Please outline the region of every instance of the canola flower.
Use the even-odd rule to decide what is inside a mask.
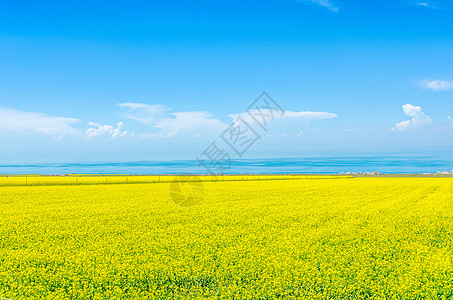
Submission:
[[[203,199],[192,206],[178,205],[168,196],[172,178],[140,177],[84,177],[29,177],[25,185],[22,177],[0,177],[0,297],[12,299],[451,299],[453,295],[453,178],[364,178],[317,176],[251,176],[216,178],[203,178]]]

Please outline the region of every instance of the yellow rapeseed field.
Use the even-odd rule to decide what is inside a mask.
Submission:
[[[183,205],[172,200],[170,189],[172,178],[167,176],[132,177],[0,177],[0,298],[17,299],[307,299],[453,299],[453,178],[376,178],[284,176],[235,177],[203,178],[202,192],[194,203]]]

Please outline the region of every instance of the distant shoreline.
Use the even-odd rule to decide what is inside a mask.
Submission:
[[[320,176],[343,177],[447,177],[453,177],[453,173],[443,174],[434,173],[430,174],[418,173],[381,173],[377,174],[355,173],[348,174],[332,173],[265,173],[243,174],[198,174],[194,173],[190,174],[186,173],[162,174],[95,174],[97,173],[89,174],[81,174],[73,173],[71,174],[0,174],[0,177],[154,177],[158,176],[162,177],[183,176],[216,177],[229,177],[252,176]]]
[[[232,182],[271,182],[288,181],[311,180],[334,180],[346,181],[362,178],[372,180],[388,179],[392,178],[433,179],[440,179],[453,178],[452,174],[391,174],[377,175],[363,174],[357,175],[335,174],[284,174],[280,175],[274,174],[256,174],[252,175],[240,174],[219,176],[209,175],[184,174],[162,175],[114,175],[110,174],[104,175],[90,174],[78,175],[73,174],[67,175],[61,175],[4,175],[0,176],[0,188],[9,187],[53,186],[75,186],[98,185],[109,185],[158,184],[175,184],[179,185],[183,182],[199,182],[208,184],[212,184]]]

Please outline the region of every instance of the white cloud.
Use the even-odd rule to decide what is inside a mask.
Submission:
[[[112,138],[126,137],[129,133],[128,132],[123,130],[124,125],[123,122],[117,122],[117,126],[115,129],[113,126],[109,125],[102,125],[97,123],[91,122],[90,121],[89,125],[94,126],[86,130],[86,135],[90,138],[102,136]]]
[[[12,109],[0,108],[0,131],[10,131],[12,132],[30,134],[37,133],[62,137],[67,134],[76,134],[80,131],[70,126],[72,124],[80,121],[79,119],[69,118],[49,115],[41,113],[20,111]]]
[[[453,117],[452,119],[449,115],[448,118],[450,122],[451,125],[453,125]]]
[[[183,112],[177,112],[169,113],[170,109],[162,105],[152,105],[140,103],[119,103],[118,106],[126,110],[123,116],[130,119],[136,120],[146,125],[152,126],[160,131],[137,134],[140,138],[155,137],[172,137],[182,133],[186,133],[193,137],[199,137],[203,132],[216,131],[220,132],[228,126],[215,118],[208,112],[201,111]]]
[[[263,126],[267,132],[267,136],[281,136],[281,133],[287,133],[288,136],[292,136],[299,137],[308,132],[317,132],[317,130],[310,127],[310,123],[316,121],[333,118],[335,118],[339,115],[333,113],[308,111],[286,111],[282,115],[280,110],[271,110],[273,111],[265,110],[250,110],[249,112],[256,118],[254,119],[246,112],[228,115],[233,119],[233,123],[236,123],[239,117],[253,128],[256,129]],[[260,117],[264,115],[264,118]]]
[[[211,113],[204,111],[174,112],[168,113],[169,109],[161,105],[152,105],[137,103],[122,103],[117,105],[128,110],[128,118],[141,121],[141,123],[151,126],[158,130],[154,132],[140,133],[136,136],[140,138],[159,137],[173,137],[184,133],[191,137],[199,137],[203,134],[211,132],[220,133],[229,126],[216,118],[215,119]],[[296,120],[302,120],[306,122],[337,117],[335,114],[324,112],[298,111],[300,112],[288,111],[281,117],[280,112],[275,113],[275,119]],[[246,113],[238,113],[229,115],[233,120],[240,116],[245,120],[253,123],[253,119]],[[97,131],[101,131],[103,128],[98,126]],[[258,111],[250,111],[253,113],[258,113]]]
[[[421,3],[417,3],[415,4],[419,6],[430,7],[429,3],[425,2],[419,2]]]
[[[169,117],[160,119],[156,121],[155,127],[161,129],[164,133],[169,134],[174,136],[182,132],[190,133],[192,135],[198,135],[202,132],[211,131],[216,131],[220,132],[228,126],[219,120],[214,118],[209,112],[199,111],[194,111],[192,112],[179,112],[171,113]]]
[[[332,2],[333,1],[327,0],[298,0],[298,2],[307,2],[317,4],[327,8],[333,11],[338,12],[339,8],[335,6]]]
[[[416,4],[416,5],[427,8],[433,9],[437,9],[439,8],[435,3],[431,2],[419,2],[414,4]]]
[[[282,119],[291,120],[302,120],[308,122],[325,119],[334,118],[339,116],[333,113],[324,112],[302,111],[297,112],[293,111],[286,111],[283,115],[277,113],[273,114],[274,120]],[[254,122],[253,118],[248,115],[250,114],[244,113],[240,113],[236,114],[230,114],[229,117],[236,119],[241,116],[246,122]],[[260,115],[266,112],[261,112],[257,110],[252,110],[249,112],[253,115]],[[272,120],[269,116],[266,120]]]
[[[421,86],[426,89],[428,89],[432,91],[444,91],[453,90],[453,81],[432,80],[424,80],[421,82]]]
[[[410,104],[406,104],[402,107],[405,114],[406,115],[413,118],[411,120],[403,121],[399,123],[396,123],[395,127],[391,129],[393,130],[403,130],[414,129],[429,125],[432,123],[432,119],[423,112],[421,107],[419,106],[414,106]]]
[[[138,121],[143,124],[148,125],[152,124],[155,120],[162,117],[168,110],[166,106],[158,104],[154,105],[145,104],[141,103],[119,103],[116,105],[124,110],[123,117],[124,117]]]
[[[298,112],[288,111],[286,111],[282,118],[298,118],[310,121],[326,119],[338,117],[338,115],[333,113],[323,112],[302,111]]]

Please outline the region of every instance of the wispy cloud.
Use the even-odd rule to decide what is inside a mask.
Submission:
[[[395,124],[395,127],[391,130],[398,131],[404,130],[415,129],[420,128],[432,124],[432,119],[425,114],[420,106],[414,106],[410,104],[406,104],[402,106],[404,114],[412,118],[411,120],[403,121]]]
[[[79,119],[69,118],[50,115],[34,112],[28,112],[17,110],[4,108],[0,108],[0,131],[7,131],[26,134],[31,134],[36,133],[62,137],[63,136],[69,134],[77,134],[81,132],[70,125],[80,121]]]
[[[141,103],[119,103],[116,105],[123,110],[122,116],[126,118],[132,119],[138,121],[143,124],[148,125],[152,124],[155,120],[162,117],[169,109],[166,108],[166,106],[158,104],[154,105],[145,104]]]
[[[310,3],[320,5],[331,10],[335,12],[339,12],[339,8],[332,3],[332,1],[328,0],[296,0],[297,2],[302,3]]]
[[[421,82],[421,86],[426,89],[428,89],[432,91],[446,91],[453,90],[453,81],[433,80],[424,80]]]
[[[424,2],[419,2],[415,3],[415,5],[427,8],[433,9],[437,9],[438,7],[438,6],[431,2],[426,2],[426,1]]]
[[[430,7],[429,3],[425,2],[418,2],[420,3],[416,3],[416,5],[426,7]]]
[[[173,112],[169,112],[170,110],[164,106],[158,105],[159,106],[137,103],[124,103],[117,105],[123,108],[131,108],[125,117],[136,120],[155,129],[152,132],[142,133],[135,135],[141,138],[152,137],[173,137],[177,135],[184,134],[193,137],[198,137],[203,134],[216,133],[220,133],[227,128],[229,124],[224,123],[210,113],[205,111]],[[325,112],[301,111],[286,111],[284,115],[275,114],[275,119],[284,120],[302,121],[306,123],[313,121],[338,117],[337,114]],[[247,113],[237,113],[228,115],[233,121],[240,116],[247,122],[253,123],[254,121]],[[285,123],[285,128],[291,128],[291,123]],[[300,122],[293,127],[299,129]],[[99,131],[103,128],[98,126],[97,130]],[[256,111],[250,111],[252,112],[259,113]]]
[[[257,118],[260,123],[263,123],[259,116],[266,115],[266,126],[269,129],[268,136],[277,136],[282,137],[282,133],[289,137],[299,137],[308,132],[320,132],[316,129],[311,127],[311,122],[339,117],[336,113],[308,111],[286,111],[283,115],[279,111],[269,112],[265,111],[251,110],[250,113]],[[257,125],[257,121],[248,114],[249,113],[242,113],[232,114],[228,115],[233,119],[233,124],[239,117],[252,127]]]
[[[292,111],[286,111],[282,118],[289,118],[287,119],[294,118],[298,118],[303,119],[309,121],[319,120],[326,119],[334,118],[338,117],[338,115],[334,113],[323,112],[303,111],[296,112]]]
[[[202,132],[211,131],[217,131],[219,132],[225,129],[228,126],[219,120],[213,117],[209,112],[199,111],[194,111],[192,112],[179,112],[171,113],[169,117],[160,119],[156,121],[155,127],[160,129],[166,133],[175,135],[179,133],[184,132],[188,133],[192,135],[198,135]]]
[[[201,111],[177,112],[169,113],[170,109],[162,105],[152,105],[140,103],[121,103],[117,105],[126,111],[123,116],[130,119],[138,121],[145,125],[151,126],[160,131],[140,134],[138,136],[142,138],[149,137],[172,137],[182,133],[186,133],[193,137],[200,136],[201,133],[211,132],[215,131],[220,132],[228,126],[212,116],[209,112]]]
[[[323,112],[305,111],[285,111],[284,115],[275,114],[274,117],[275,120],[281,119],[290,120],[302,120],[306,122],[316,121],[317,120],[328,119],[338,117],[338,115],[334,113]],[[253,119],[246,113],[240,113],[236,114],[231,114],[228,116],[234,119],[241,117],[248,122],[253,122]],[[253,110],[249,112],[258,116],[260,112],[256,110]]]
[[[88,138],[99,137],[107,137],[112,139],[122,137],[129,135],[129,133],[128,132],[123,130],[124,126],[123,122],[117,122],[117,126],[115,129],[113,126],[109,125],[102,125],[97,123],[91,122],[88,124],[95,127],[92,127],[86,130],[86,134]]]

